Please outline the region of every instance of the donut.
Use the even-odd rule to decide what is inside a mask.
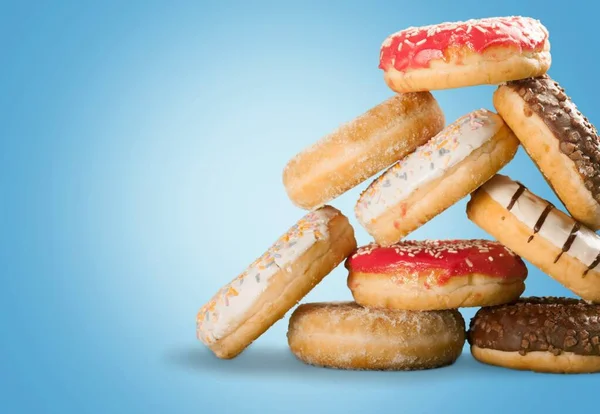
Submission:
[[[349,270],[348,285],[356,302],[364,306],[411,310],[432,310],[494,305],[514,301],[522,294],[525,288],[524,281],[527,275],[527,268],[521,259],[499,243],[486,240],[434,240],[414,241],[410,240],[385,247],[372,244],[360,248],[346,260],[345,265]]]
[[[519,139],[526,151],[537,165],[557,195],[574,218],[594,230],[600,229],[600,138],[596,129],[579,111],[557,82],[546,75],[541,77],[510,82],[499,87],[494,94],[494,106]]]
[[[465,323],[460,313],[454,310],[423,312],[365,308],[353,302],[341,302],[337,303],[314,303],[301,305],[294,312],[289,320],[288,343],[292,352],[299,360],[311,365],[342,369],[365,370],[411,370],[428,369],[450,365],[460,356],[465,340]]]
[[[433,96],[428,92],[395,95],[354,120],[342,126],[336,131],[326,136],[290,160],[284,169],[283,182],[289,198],[297,206],[304,209],[313,209],[322,205],[337,197],[410,153],[437,133],[444,127],[444,115]]]
[[[550,47],[547,30],[539,21],[525,17],[499,17],[450,23],[405,29],[387,37],[381,47],[379,68],[384,71],[384,78],[388,86],[396,92],[409,92],[455,88],[484,84],[497,84],[504,81],[540,76],[548,70],[551,64]]]
[[[481,362],[514,369],[556,373],[585,373],[600,372],[600,305],[588,304],[581,300],[562,298],[542,298],[533,297],[522,299],[516,303],[480,309],[471,321],[468,338],[473,356]]]
[[[197,314],[197,336],[205,344],[220,358],[228,359],[235,357],[279,319],[352,252],[356,247],[354,232],[346,217],[333,207],[326,206],[306,215],[282,236],[259,258],[234,280],[222,288]]]
[[[579,296],[589,301],[600,302],[600,236],[559,210],[549,202],[533,194],[522,184],[502,175],[497,175],[475,192],[467,205],[467,216],[475,223],[513,251],[539,268]]]
[[[481,108],[460,118],[411,154],[392,166],[373,182],[360,196],[355,208],[355,214],[361,224],[379,245],[390,245],[398,241],[470,193],[489,179],[514,157],[518,147],[518,141],[499,116]]]

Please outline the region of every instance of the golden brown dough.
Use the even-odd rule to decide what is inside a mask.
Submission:
[[[441,130],[444,125],[444,116],[435,99],[429,92],[395,95],[354,120],[342,126],[336,131],[325,137],[290,160],[284,169],[283,180],[287,193],[294,204],[305,209],[313,209],[337,197],[413,151]]]
[[[460,355],[465,339],[465,327],[463,318],[458,311],[441,311],[419,312],[364,308],[353,302],[341,303],[317,303],[300,305],[293,313],[289,323],[288,340],[290,348],[297,358],[306,363],[325,367],[345,369],[385,370],[410,370],[434,368],[452,364]]]

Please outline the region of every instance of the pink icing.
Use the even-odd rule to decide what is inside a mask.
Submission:
[[[405,269],[410,273],[434,270],[442,273],[438,278],[438,284],[443,285],[453,277],[476,273],[504,279],[525,279],[527,275],[527,270],[522,260],[500,243],[486,240],[441,240],[437,241],[427,240],[425,241],[404,241],[388,247],[382,247],[376,244],[372,244],[359,248],[346,262],[346,266],[350,271],[365,273],[393,273],[400,277]]]
[[[481,53],[492,46],[511,47],[517,48],[519,52],[541,50],[548,38],[548,31],[540,22],[531,18],[530,17],[503,17],[442,24],[417,28],[410,28],[396,33],[388,37],[381,47],[380,68],[386,70],[392,67],[399,71],[429,67],[431,60],[445,59],[448,48],[467,48],[474,52]]]

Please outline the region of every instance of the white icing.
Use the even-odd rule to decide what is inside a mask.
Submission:
[[[394,206],[410,196],[418,188],[442,176],[446,171],[459,163],[491,139],[503,125],[502,119],[494,113],[484,109],[480,109],[461,117],[411,154],[391,167],[370,185],[361,196],[355,208],[356,216],[363,226],[382,215],[387,209]]]
[[[256,303],[260,296],[268,287],[273,276],[281,269],[286,269],[319,240],[324,240],[328,238],[328,222],[339,213],[336,209],[327,206],[309,213],[291,228],[264,254],[249,266],[242,274],[225,286],[199,311],[197,319],[197,333],[200,340],[207,344],[213,343],[228,334],[237,327],[248,310]]]
[[[550,242],[558,248],[562,249],[576,222],[566,214],[556,209],[552,209],[538,232],[534,237],[542,237]],[[578,232],[569,250],[565,253],[579,260],[586,266],[590,266],[594,261],[600,252],[600,236],[582,225]],[[523,193],[517,200],[510,211],[517,219],[530,228],[533,235],[535,225],[543,211],[549,203],[525,189]],[[509,205],[513,196],[519,187],[519,184],[508,177],[503,175],[496,175],[481,188],[505,208]],[[593,268],[599,268],[600,264]]]

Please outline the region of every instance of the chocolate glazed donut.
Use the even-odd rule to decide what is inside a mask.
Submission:
[[[595,230],[600,229],[600,137],[597,130],[584,115],[580,112],[561,86],[547,75],[539,77],[510,81],[500,86],[494,95],[494,106],[522,143],[523,147],[540,169],[546,179],[574,218],[588,227]]]
[[[517,303],[484,308],[480,309],[471,321],[468,338],[474,357],[484,363],[518,369],[531,370],[541,372],[579,373],[590,372],[600,372],[600,305],[590,304],[580,300],[563,298],[544,298],[532,297],[520,299]]]

